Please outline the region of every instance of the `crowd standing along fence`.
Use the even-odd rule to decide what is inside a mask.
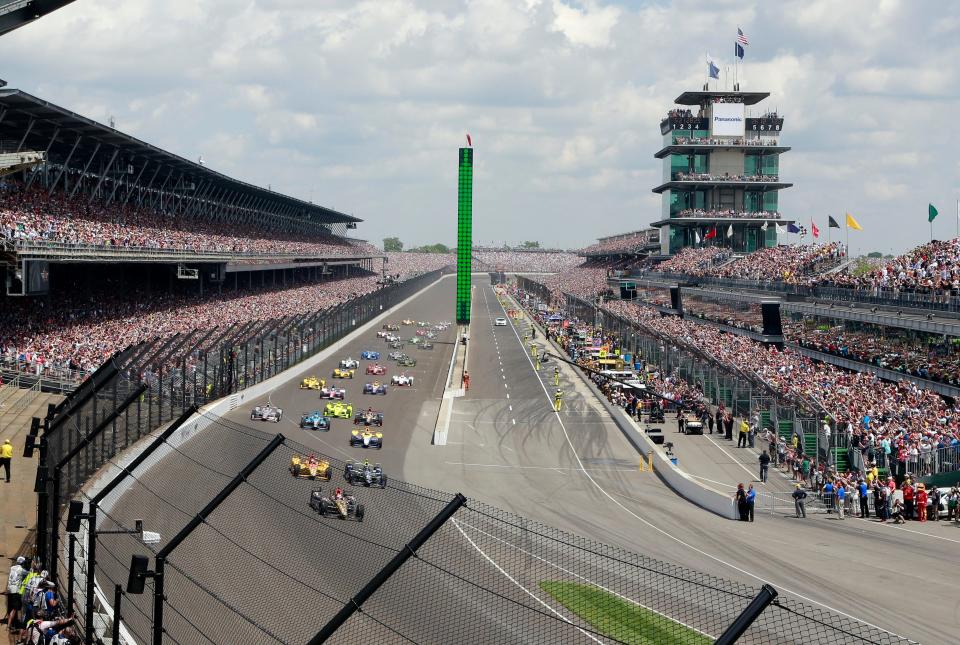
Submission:
[[[42,435],[35,431],[30,441],[40,452],[36,488],[38,493],[37,554],[44,562],[58,558],[56,526],[63,505],[95,471],[140,438],[181,415],[185,409],[227,396],[264,380],[321,351],[367,321],[439,278],[443,271],[434,271],[357,297],[340,305],[321,310],[310,310],[307,302],[301,315],[254,321],[144,342],[116,354],[74,390],[42,420]],[[51,574],[58,576],[58,567],[51,567]]]
[[[462,496],[421,487],[392,478],[386,488],[350,487],[343,477],[344,462],[326,455],[333,477],[329,483],[292,477],[290,460],[311,450],[286,438],[205,414],[156,434],[136,462],[113,470],[120,484],[89,497],[87,491],[77,493],[81,503],[97,503],[97,518],[70,528],[62,516],[58,528],[75,556],[66,560],[63,571],[80,624],[93,635],[114,630],[125,643],[323,643],[375,643],[526,642],[549,643],[727,643],[742,628],[739,643],[908,643],[906,639],[853,619],[799,602],[776,592],[722,579],[557,530]],[[362,523],[322,517],[309,507],[313,490],[329,493],[336,486],[346,487],[366,507]],[[142,556],[150,577],[143,595],[125,592],[134,555]],[[102,592],[86,610],[91,560],[98,585],[111,599],[108,610]],[[137,520],[158,536],[149,544],[131,530]],[[746,613],[756,620],[738,621]],[[757,607],[756,597],[770,603]]]

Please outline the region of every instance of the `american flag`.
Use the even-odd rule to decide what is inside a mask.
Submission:
[[[738,34],[737,38],[737,42],[743,45],[750,45],[747,37],[739,27],[737,30]]]

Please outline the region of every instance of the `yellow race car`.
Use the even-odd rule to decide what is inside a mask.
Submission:
[[[289,469],[294,477],[315,480],[330,481],[331,477],[331,470],[330,463],[326,460],[320,459],[312,454],[308,456],[293,455]]]
[[[351,419],[353,416],[353,408],[352,404],[348,404],[341,401],[331,401],[325,405],[325,416],[338,418]]]
[[[346,369],[337,367],[333,371],[333,378],[348,379],[353,379],[355,371],[354,369]]]
[[[322,389],[325,385],[325,379],[319,379],[314,376],[310,376],[303,378],[300,385],[300,389],[317,390]]]
[[[411,319],[403,319],[402,324],[407,326],[416,324],[415,323],[415,321]]]

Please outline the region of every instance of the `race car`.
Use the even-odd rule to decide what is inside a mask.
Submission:
[[[361,353],[361,360],[380,360],[380,352],[374,351],[365,351]]]
[[[376,395],[380,394],[385,395],[387,394],[387,389],[386,385],[378,381],[373,381],[375,382],[365,384],[363,390],[363,394],[369,394]]]
[[[431,340],[436,339],[437,335],[436,333],[432,331],[428,331],[425,335],[426,338]]]
[[[345,493],[338,487],[332,496],[328,497],[323,495],[320,489],[311,491],[310,507],[323,517],[335,516],[345,520],[352,519],[362,523],[365,510],[364,505],[357,502],[355,496]]]
[[[689,435],[703,435],[703,423],[698,420],[686,420],[684,427],[684,434]]]
[[[332,374],[333,378],[337,378],[344,379],[344,378],[353,379],[355,370],[351,369],[346,369],[338,367],[334,369]]]
[[[366,375],[385,375],[387,370],[385,366],[378,363],[376,364],[371,364],[366,367]]]
[[[416,360],[408,356],[406,356],[398,360],[398,364],[405,367],[413,367],[417,364]]]
[[[354,485],[361,482],[366,487],[375,486],[385,488],[387,484],[387,477],[384,473],[380,463],[370,464],[366,459],[363,463],[347,460],[344,471],[344,478],[349,484]]]
[[[387,355],[389,359],[396,361],[406,356],[403,352],[398,351],[394,351]]]
[[[322,388],[325,384],[325,379],[319,379],[315,376],[310,376],[303,379],[300,384],[300,389],[318,390]]]
[[[402,322],[402,324],[407,326],[415,324],[415,321],[411,319],[404,319]]]
[[[282,415],[282,409],[272,405],[268,404],[261,406],[257,406],[251,411],[250,418],[251,420],[255,420],[276,422],[280,422]]]
[[[416,336],[420,337],[428,335],[426,329],[421,329],[416,330]]]
[[[423,342],[419,347],[424,350],[430,350],[434,349],[434,346],[432,342]]]
[[[383,413],[379,411],[374,411],[371,409],[358,412],[354,417],[354,425],[358,425],[382,427],[384,418]]]
[[[314,410],[301,416],[300,428],[319,430],[330,430],[330,418],[326,416],[319,410]]]
[[[390,342],[389,345],[391,349],[397,350],[402,349],[404,345],[403,344],[402,342],[398,340],[399,341]]]
[[[346,404],[341,401],[332,401],[326,404],[324,412],[324,416],[347,419],[353,417],[353,408],[352,404]]]
[[[395,324],[384,324],[382,327],[383,330],[390,331],[397,331],[399,330],[399,326]]]
[[[343,359],[339,362],[339,369],[354,369],[359,367],[359,361],[355,359],[349,358]]]
[[[357,447],[381,449],[383,435],[382,431],[369,428],[355,429],[351,430],[350,447]]]
[[[294,455],[291,459],[289,470],[294,477],[315,480],[329,481],[331,478],[331,469],[330,464],[327,460],[318,459],[315,455],[311,454],[309,456],[305,456]]]
[[[377,338],[381,338],[386,339],[390,334],[389,332],[385,331],[378,331],[376,334]]]
[[[345,400],[345,396],[346,390],[343,388],[338,388],[331,386],[322,388],[320,396],[321,399],[338,400]]]
[[[505,326],[507,325],[507,321],[504,317],[499,317],[495,319],[495,326]]]
[[[430,322],[426,321],[418,321],[417,326],[421,328],[425,328],[430,326],[431,324]]]
[[[399,336],[395,334],[390,334],[385,337],[385,338],[388,343],[396,342],[400,342],[401,340],[400,336]]]
[[[404,373],[402,373],[393,376],[391,380],[391,384],[397,386],[412,386],[415,378]]]

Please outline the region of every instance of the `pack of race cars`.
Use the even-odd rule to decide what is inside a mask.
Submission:
[[[424,349],[433,349],[433,339],[449,326],[449,322],[435,323],[408,319],[401,322],[406,326],[416,326],[417,330],[404,341],[399,334],[401,324],[384,324],[376,334],[392,351],[382,357],[395,362],[401,370],[388,375],[388,363],[381,363],[381,351],[365,348],[360,354],[360,360],[349,357],[341,359],[331,373],[332,379],[353,379],[362,368],[365,376],[380,377],[363,385],[362,393],[366,395],[387,395],[389,387],[409,388],[414,386],[415,378],[404,369],[416,366],[416,359],[402,351],[405,343]],[[329,432],[337,419],[353,419],[348,440],[351,447],[381,449],[384,441],[384,412],[371,408],[355,410],[353,404],[348,402],[346,388],[339,387],[323,378],[311,375],[302,378],[298,388],[319,394],[321,407],[302,413],[299,428]],[[311,489],[309,506],[322,516],[362,522],[365,509],[353,493],[338,486],[333,491],[316,488]],[[347,485],[386,488],[388,478],[380,464],[348,460],[344,467],[343,478]],[[328,460],[311,454],[292,456],[289,469],[293,477],[312,481],[332,481],[332,467]],[[269,402],[255,407],[250,414],[251,420],[281,422],[283,409]],[[361,368],[361,361],[369,362]]]

